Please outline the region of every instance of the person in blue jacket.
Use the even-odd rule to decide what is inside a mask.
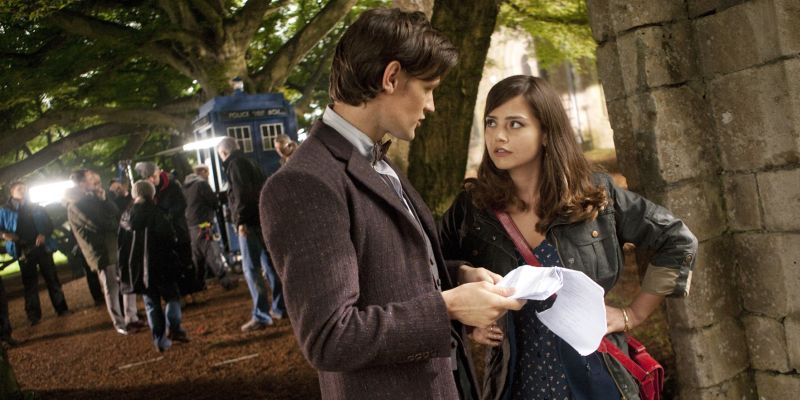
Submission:
[[[27,200],[27,185],[21,181],[15,181],[10,184],[10,199],[0,209],[0,231],[5,242],[6,250],[8,254],[19,262],[24,289],[26,313],[31,325],[37,325],[41,318],[41,309],[38,290],[38,271],[45,281],[52,305],[57,315],[61,316],[70,312],[57,275],[53,258],[53,253],[56,249],[56,243],[51,235],[53,231],[52,223],[44,208]]]

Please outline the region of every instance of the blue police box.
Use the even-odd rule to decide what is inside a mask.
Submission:
[[[281,134],[287,134],[292,140],[297,141],[297,125],[295,111],[281,93],[246,94],[238,88],[231,96],[216,96],[201,106],[197,117],[193,122],[193,132],[195,140],[199,141],[215,137],[228,136],[236,139],[240,149],[245,156],[256,162],[268,177],[280,167],[280,157],[274,149],[274,139]],[[214,147],[197,149],[197,161],[209,165],[211,172],[210,183],[215,192],[223,192],[227,190],[227,181],[221,167],[221,163]],[[236,239],[236,232],[228,220],[227,238]],[[228,240],[231,251],[237,251],[239,246],[237,240]]]

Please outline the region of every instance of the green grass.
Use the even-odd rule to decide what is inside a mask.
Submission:
[[[8,266],[0,272],[0,277],[12,276],[19,273],[19,262],[15,262]],[[62,253],[58,251],[54,253],[54,261],[57,266],[63,265],[67,263],[67,257]],[[0,261],[6,261],[11,258],[6,254],[2,254],[0,257]]]

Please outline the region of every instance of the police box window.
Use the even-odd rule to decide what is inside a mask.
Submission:
[[[284,128],[282,123],[272,123],[270,124],[263,124],[260,126],[261,132],[262,144],[263,150],[270,150],[274,149],[274,139],[279,135],[284,134]]]
[[[249,126],[238,126],[234,127],[227,127],[227,136],[235,138],[241,150],[245,153],[249,153],[253,152],[253,143]]]

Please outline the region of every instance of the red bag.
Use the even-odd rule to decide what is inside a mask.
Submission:
[[[620,362],[638,382],[641,400],[660,400],[663,387],[664,373],[663,367],[647,352],[645,346],[630,335],[625,335],[630,357],[624,353],[607,338],[603,338],[597,352],[607,353]],[[506,212],[495,210],[495,215],[501,223],[525,261],[532,266],[540,268],[541,264],[530,249],[521,233],[511,218]]]
[[[606,338],[601,342],[598,352],[607,353],[616,359],[636,378],[640,391],[640,396],[642,400],[660,400],[663,387],[664,373],[663,367],[647,352],[645,346],[629,334],[626,339],[630,356],[625,355],[619,348]]]

